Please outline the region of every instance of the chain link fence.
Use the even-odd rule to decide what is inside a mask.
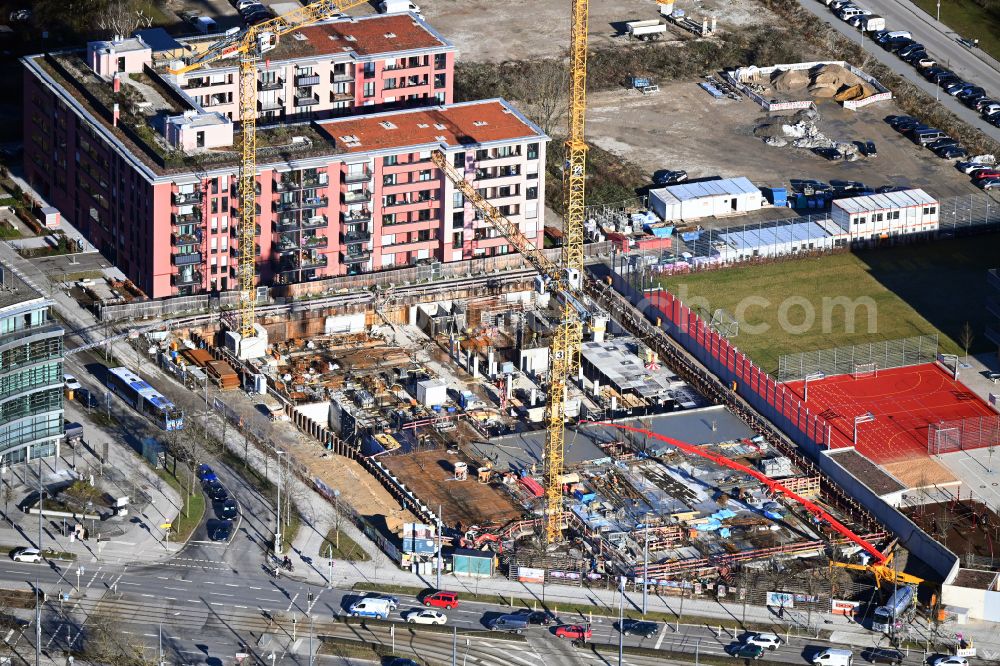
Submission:
[[[928,429],[928,453],[933,456],[957,451],[991,447],[1000,444],[1000,414],[989,415],[946,421],[930,425]]]
[[[938,335],[925,335],[900,339],[880,341],[871,343],[788,354],[779,357],[778,372],[778,382],[801,380],[810,375],[822,373],[829,376],[851,374],[861,365],[874,364],[874,368],[883,369],[902,367],[935,362],[938,349]]]

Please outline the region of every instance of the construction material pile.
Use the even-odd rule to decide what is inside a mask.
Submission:
[[[860,157],[856,146],[850,142],[838,142],[826,136],[818,127],[816,123],[819,117],[818,112],[813,109],[804,109],[790,116],[781,116],[765,118],[754,129],[754,136],[760,138],[768,145],[778,147],[790,145],[797,148],[809,149],[818,148],[835,148],[843,154],[845,160],[854,161]]]
[[[867,97],[877,92],[871,85],[841,65],[829,64],[815,66],[808,70],[775,70],[771,75],[771,86],[774,92],[791,99],[834,99],[839,102]]]

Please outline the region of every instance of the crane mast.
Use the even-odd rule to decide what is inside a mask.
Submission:
[[[256,277],[257,195],[256,172],[257,67],[263,54],[275,48],[280,37],[333,17],[352,7],[365,4],[366,0],[321,0],[248,28],[242,33],[231,32],[186,61],[182,66],[169,69],[170,74],[178,75],[199,69],[209,64],[235,55],[239,57],[239,106],[240,136],[239,143],[240,161],[237,179],[237,196],[239,203],[239,249],[237,273],[240,295],[238,329],[242,338],[255,337]]]

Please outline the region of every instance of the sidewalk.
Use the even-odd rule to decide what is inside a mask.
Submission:
[[[52,517],[43,518],[42,548],[74,553],[78,562],[99,562],[117,565],[140,562],[149,563],[166,560],[175,555],[183,545],[164,541],[166,530],[160,526],[172,522],[178,514],[181,501],[177,492],[161,480],[133,451],[85,417],[76,403],[66,402],[66,419],[84,424],[86,442],[73,449],[62,446],[60,460],[43,459],[42,482],[49,483],[76,478],[93,479],[98,488],[114,497],[129,496],[129,516],[110,518],[103,522],[83,521],[91,533],[89,541],[72,540],[61,532],[63,519]],[[0,522],[0,544],[7,546],[38,545],[38,516],[21,512],[16,505],[22,499],[38,490],[38,466],[13,465],[4,476],[4,485],[9,483],[14,493],[7,514],[8,520]],[[101,466],[98,456],[102,454],[106,443],[108,451],[108,462]],[[71,526],[73,519],[66,518],[66,525]],[[141,496],[134,497],[137,488]]]

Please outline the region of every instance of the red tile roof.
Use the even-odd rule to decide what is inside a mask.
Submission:
[[[306,37],[315,55],[330,55],[349,51],[353,51],[362,56],[399,51],[450,46],[407,14],[382,15],[348,21],[341,21],[304,28],[297,33]],[[295,39],[289,36],[286,40]]]
[[[456,105],[433,107],[366,116],[351,117],[320,122],[318,126],[332,137],[340,151],[354,153],[407,147],[416,145],[444,143],[455,148],[461,145],[502,141],[509,141],[541,135],[536,129],[522,120],[516,113],[510,112],[504,102],[497,99]],[[348,136],[357,138],[357,142],[344,140]]]

